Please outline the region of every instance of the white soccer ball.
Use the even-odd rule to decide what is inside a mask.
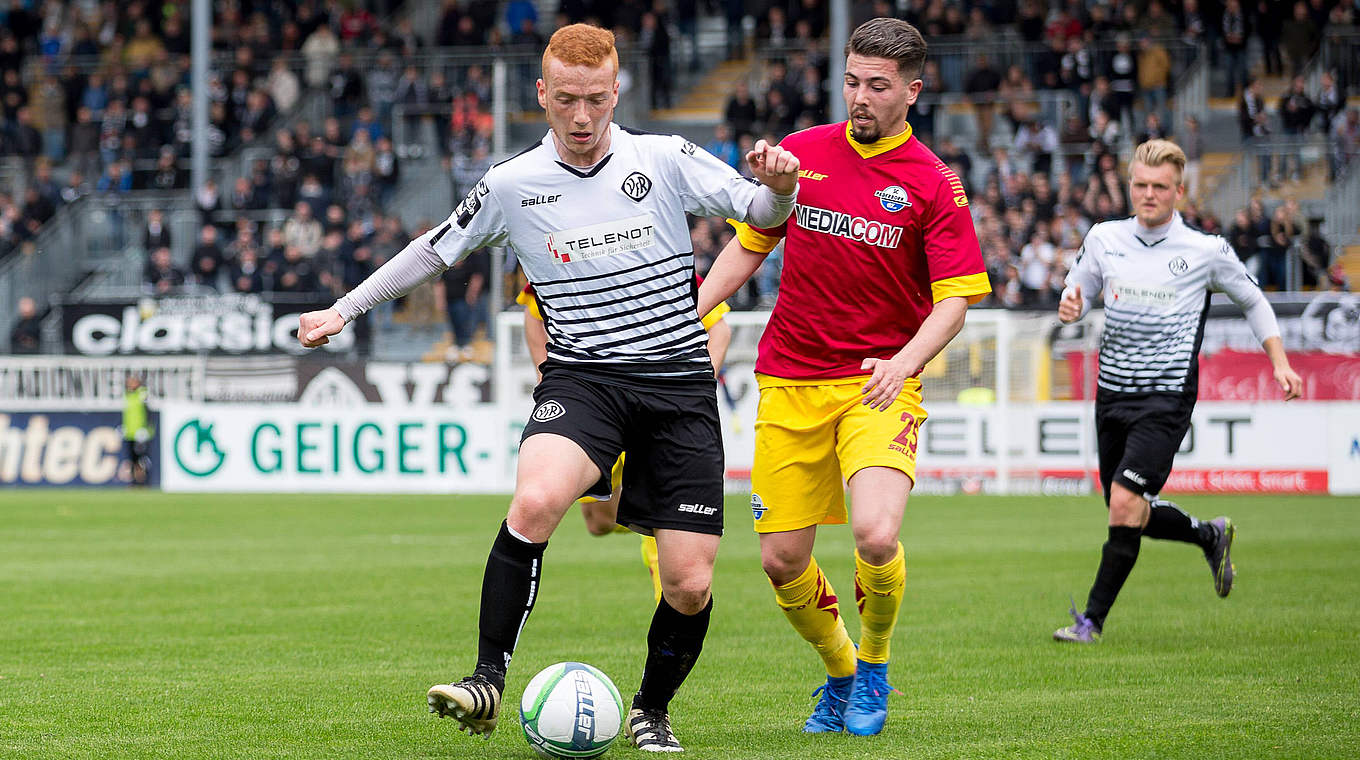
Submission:
[[[621,732],[624,718],[623,700],[611,680],[601,671],[587,664],[576,662],[564,662],[549,666],[534,676],[526,687],[521,700],[520,715],[524,735],[531,746],[542,755],[555,758],[593,758],[602,754]]]

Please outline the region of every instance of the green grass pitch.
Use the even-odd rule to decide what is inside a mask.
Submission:
[[[634,536],[589,537],[573,510],[548,548],[541,599],[521,639],[501,727],[489,741],[476,740],[426,712],[427,686],[466,675],[474,661],[479,577],[506,499],[481,497],[196,496],[150,493],[0,492],[0,758],[531,758],[514,707],[530,675],[556,660],[583,660],[608,672],[626,695],[636,690],[652,602]],[[715,587],[715,614],[703,658],[671,708],[677,733],[695,758],[1356,758],[1360,744],[1360,498],[1187,496],[1184,506],[1202,517],[1231,513],[1240,527],[1235,553],[1239,582],[1230,599],[1218,600],[1198,550],[1149,540],[1097,647],[1059,645],[1048,638],[1067,618],[1068,594],[1084,600],[1104,538],[1104,514],[1097,498],[918,497],[910,503],[903,538],[908,554],[908,593],[894,641],[889,724],[880,737],[801,736],[820,664],[778,613],[762,573],[744,499],[731,497]],[[849,530],[824,528],[816,555],[838,590],[855,635]],[[605,757],[641,757],[621,743]]]

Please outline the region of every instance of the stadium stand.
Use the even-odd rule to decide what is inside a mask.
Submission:
[[[642,3],[520,2],[221,4],[214,19],[210,122],[213,178],[201,188],[188,188],[190,125],[188,31],[183,6],[151,2],[14,4],[0,29],[0,312],[0,342],[8,338],[21,297],[32,297],[41,318],[53,293],[286,292],[328,297],[357,282],[412,233],[444,215],[494,159],[542,132],[532,86],[543,38],[559,23],[589,19],[614,26],[626,53],[623,82],[634,90],[618,120],[687,135],[736,165],[750,144],[828,119],[837,87],[828,85],[826,3],[741,3],[743,13],[684,2],[665,12]],[[871,15],[898,15],[918,25],[931,41],[925,91],[911,114],[913,129],[964,179],[995,290],[987,304],[1010,309],[1050,308],[1082,236],[1092,223],[1127,213],[1125,191],[1115,177],[1134,144],[1153,135],[1177,138],[1192,156],[1186,217],[1209,231],[1224,231],[1269,289],[1346,288],[1360,265],[1359,116],[1346,97],[1360,70],[1354,8],[1325,0],[1280,20],[1229,1],[1225,10],[1195,1],[1103,4],[1022,2],[1015,6],[912,0],[853,4],[856,23]],[[414,359],[451,356],[436,296],[413,293],[404,312],[380,316],[381,329],[421,328],[411,338],[431,344]],[[778,251],[734,301],[737,308],[767,308],[777,295]],[[692,237],[701,272],[731,235],[723,220],[695,220]],[[491,297],[502,308],[519,288],[512,260],[493,256]]]

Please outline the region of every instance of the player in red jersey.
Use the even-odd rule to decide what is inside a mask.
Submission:
[[[898,533],[914,477],[918,430],[925,417],[917,374],[961,330],[968,305],[982,299],[990,289],[963,187],[957,176],[913,136],[905,116],[920,92],[926,44],[914,26],[898,20],[879,17],[860,26],[849,39],[843,92],[850,120],[794,133],[780,143],[801,157],[800,193],[794,214],[779,228],[759,229],[737,223],[738,235],[723,251],[699,290],[701,314],[740,288],[782,236],[786,244],[779,296],[760,343],[756,369],[760,390],[751,504],[765,571],[790,622],[823,658],[829,676],[804,731],[878,734],[886,721],[889,644],[903,595],[905,564]],[[855,545],[855,589],[862,623],[858,650],[848,636],[834,591],[811,555],[818,525],[846,523],[843,481],[848,483]]]

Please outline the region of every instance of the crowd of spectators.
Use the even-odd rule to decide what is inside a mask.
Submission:
[[[1313,94],[1295,83],[1272,111],[1246,83],[1246,40],[1259,37],[1267,74],[1294,70],[1316,50],[1325,31],[1355,23],[1351,3],[1317,0],[1292,4],[1150,0],[977,3],[942,0],[852,3],[853,24],[873,15],[898,15],[918,25],[932,45],[924,93],[910,114],[914,131],[958,173],[968,191],[999,306],[1051,306],[1066,266],[1089,224],[1129,212],[1116,157],[1126,145],[1152,137],[1174,136],[1191,156],[1186,184],[1196,193],[1203,140],[1195,123],[1170,112],[1172,88],[1182,62],[1171,50],[1202,43],[1228,72],[1228,90],[1241,91],[1243,139],[1319,130],[1329,135],[1332,172],[1343,171],[1360,147],[1360,114],[1344,112],[1344,85],[1328,74]],[[233,0],[214,4],[209,147],[220,158],[247,144],[272,148],[221,189],[212,182],[193,190],[203,221],[187,265],[162,215],[147,219],[145,287],[156,294],[186,288],[244,292],[287,292],[329,297],[350,287],[404,242],[407,232],[388,208],[405,159],[424,157],[427,122],[458,196],[466,192],[492,163],[489,67],[421,58],[427,46],[543,47],[537,5],[531,1],[444,0],[436,27],[417,33],[410,17],[380,20],[367,2],[332,0],[273,3]],[[15,0],[0,16],[0,151],[23,159],[25,191],[0,195],[0,255],[24,246],[59,207],[86,194],[186,188],[191,108],[186,6],[149,0],[110,3]],[[755,44],[768,65],[734,89],[707,149],[735,166],[758,137],[774,138],[829,119],[825,0],[749,3],[563,0],[551,25],[587,20],[613,26],[622,44],[651,53],[652,108],[668,106],[674,66],[699,68],[698,14],[706,9],[729,16],[729,56],[746,52],[741,16],[755,14]],[[1319,282],[1326,274],[1326,253],[1288,205],[1239,213],[1256,233],[1235,235],[1234,243],[1270,286],[1281,284],[1278,250],[1292,246],[1316,255],[1305,267]],[[692,237],[701,272],[732,233],[720,220],[695,220]],[[741,306],[769,305],[777,286],[778,252],[738,297]],[[277,123],[313,92],[323,94],[325,118]],[[976,128],[959,135],[943,114],[963,108]],[[1224,226],[1192,205],[1185,215],[1211,230]],[[1269,168],[1271,181],[1297,168],[1286,160]]]
[[[1256,4],[1183,2],[1048,3],[1025,0],[1013,6],[912,0],[899,12],[897,2],[866,3],[869,15],[897,15],[919,26],[932,47],[922,78],[926,86],[908,116],[915,134],[938,154],[964,181],[994,289],[990,304],[1013,308],[1054,307],[1066,272],[1090,225],[1132,213],[1117,157],[1129,146],[1158,136],[1176,140],[1188,153],[1186,219],[1208,230],[1226,232],[1221,222],[1199,205],[1201,162],[1205,149],[1200,123],[1170,112],[1171,89],[1179,70],[1168,48],[1186,43],[1206,46],[1215,61],[1233,69],[1227,87],[1250,99],[1261,87],[1244,85],[1246,59],[1234,30],[1261,37],[1269,73],[1281,73],[1280,52],[1293,65],[1312,57],[1324,29],[1351,27],[1355,16],[1346,3],[1319,1]],[[817,39],[825,31],[783,4],[770,6],[756,30],[767,60],[755,82],[740,82],[724,105],[723,120],[705,148],[740,168],[739,158],[759,138],[773,139],[826,120],[825,44]],[[1239,255],[1270,289],[1285,287],[1285,251],[1299,251],[1303,286],[1327,286],[1336,276],[1316,224],[1304,224],[1297,203],[1282,203],[1268,213],[1260,201],[1256,210],[1246,209],[1258,234],[1233,238]],[[1296,83],[1271,112],[1261,100],[1253,105],[1249,130],[1244,106],[1243,144],[1275,131],[1298,135],[1315,128],[1330,135],[1332,175],[1354,158],[1360,138],[1360,116],[1344,113],[1345,91],[1334,72],[1328,72],[1314,96],[1301,95]],[[772,302],[778,278],[762,272],[749,286],[751,304]],[[720,249],[724,233],[709,221],[695,226],[696,252],[713,240]],[[1262,178],[1278,184],[1279,172],[1298,172],[1297,161],[1272,165]],[[946,106],[962,108],[972,129],[958,131],[959,120],[943,121]],[[999,51],[1010,59],[1003,66],[993,58]],[[1291,19],[1277,18],[1279,9],[1288,7]]]

